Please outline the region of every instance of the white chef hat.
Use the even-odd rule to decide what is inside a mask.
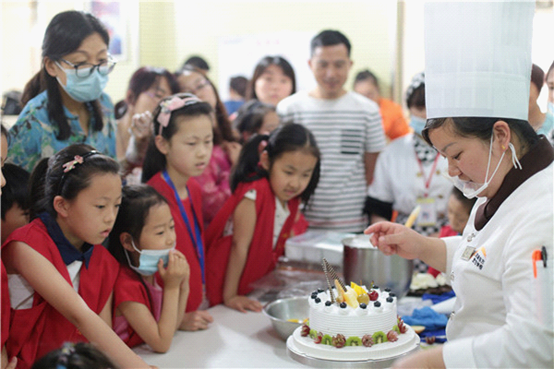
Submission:
[[[464,116],[528,119],[529,90],[530,90],[532,22],[534,13],[534,0],[481,2],[465,2],[441,1],[425,3],[425,64],[426,102],[427,118],[439,118]]]

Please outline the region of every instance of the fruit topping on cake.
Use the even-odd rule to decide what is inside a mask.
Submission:
[[[367,334],[362,337],[362,342],[363,346],[368,347],[370,347],[374,345],[373,339],[371,335],[370,335]]]
[[[387,335],[385,335],[385,333],[381,331],[377,331],[372,335],[373,341],[376,344],[387,342]]]
[[[396,331],[392,330],[388,332],[386,337],[389,342],[396,342],[398,339],[398,333]]]
[[[346,345],[346,341],[345,336],[341,334],[338,334],[332,338],[332,345],[336,347],[337,348],[341,348],[345,346]]]
[[[359,337],[355,336],[350,336],[346,341],[346,346],[360,346],[362,345],[362,341]]]

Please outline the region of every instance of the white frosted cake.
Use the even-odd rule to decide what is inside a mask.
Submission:
[[[319,359],[345,361],[379,360],[398,356],[412,350],[418,346],[419,336],[397,316],[397,297],[388,289],[382,290],[375,286],[368,290],[365,286],[358,286],[352,283],[352,287],[346,286],[346,294],[341,287],[333,288],[333,296],[337,297],[337,301],[332,302],[329,290],[320,290],[313,292],[309,300],[309,319],[308,323],[296,329],[286,342],[290,349]]]

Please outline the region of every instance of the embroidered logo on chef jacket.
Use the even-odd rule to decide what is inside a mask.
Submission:
[[[471,262],[477,267],[481,270],[482,270],[484,265],[486,261],[486,251],[484,247],[480,247],[480,248],[476,250],[470,258]]]

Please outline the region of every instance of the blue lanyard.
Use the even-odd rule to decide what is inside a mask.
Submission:
[[[166,170],[163,170],[162,174],[166,182],[172,189],[174,193],[175,199],[179,207],[181,214],[186,226],[193,244],[196,248],[197,254],[201,268],[202,276],[202,281],[205,285],[205,266],[203,244],[201,233],[197,217],[194,209],[193,202],[187,185],[187,191],[192,210],[195,229],[195,234],[196,238],[194,237],[188,217],[186,211],[177,191],[173,183]]]

